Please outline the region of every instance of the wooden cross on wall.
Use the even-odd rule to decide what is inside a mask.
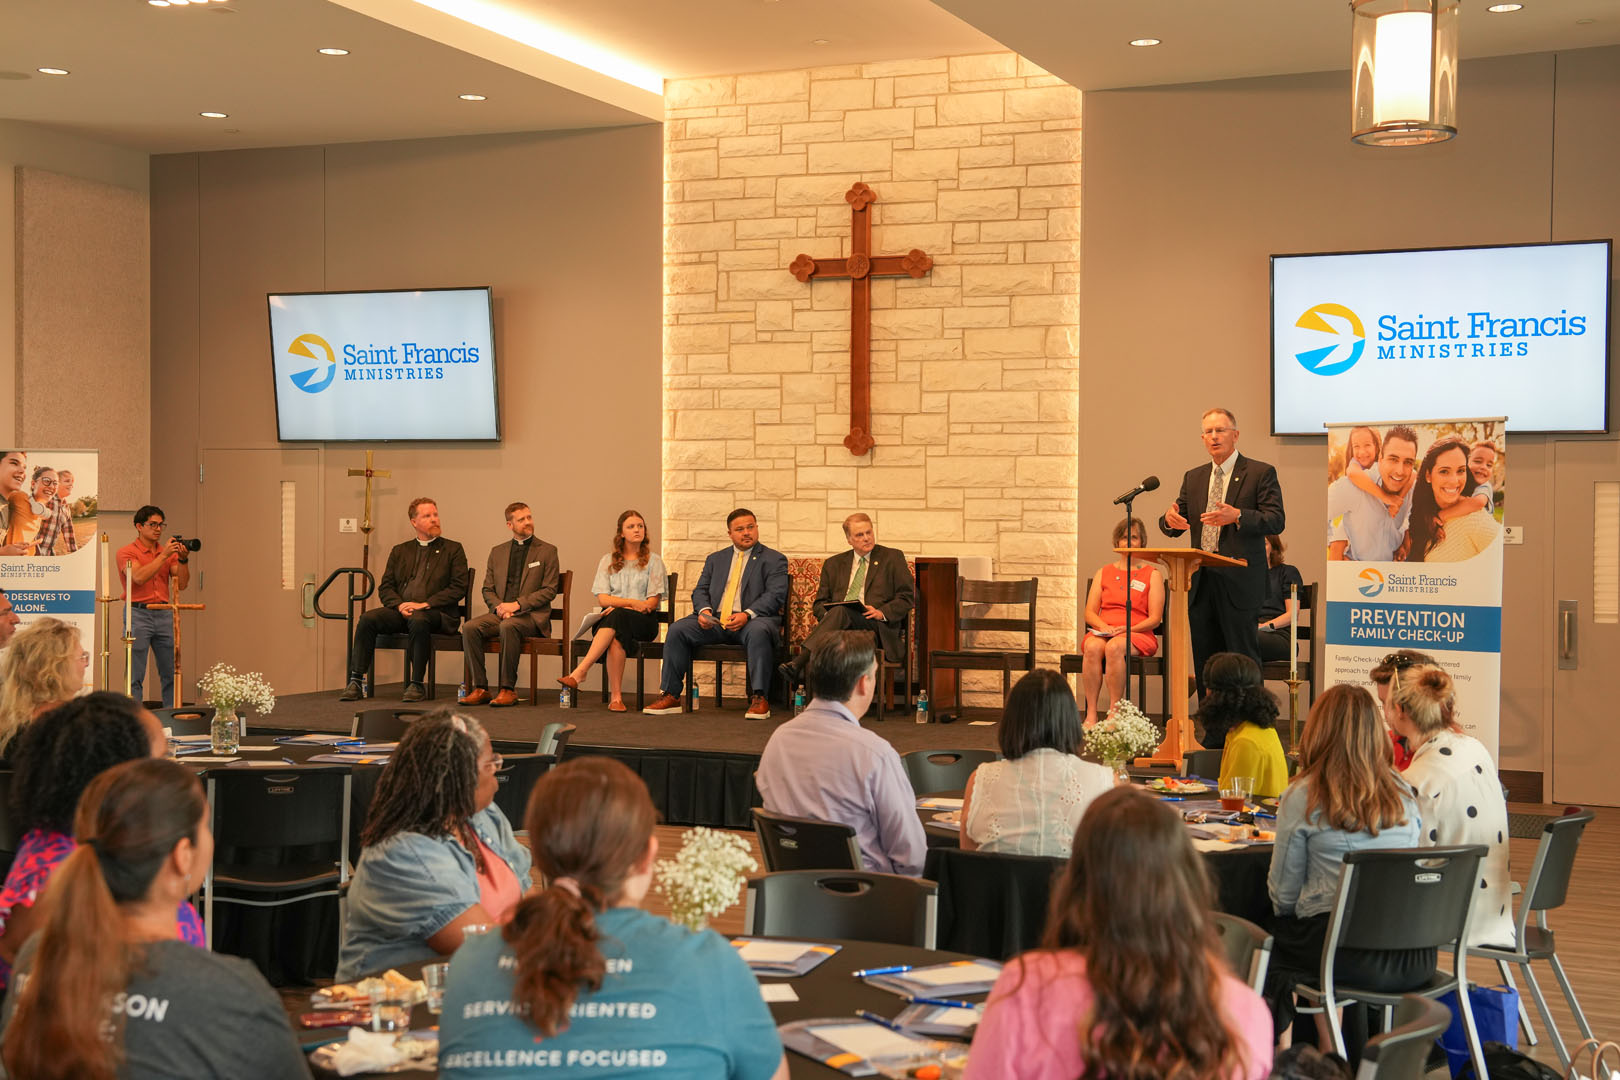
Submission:
[[[871,256],[871,204],[878,200],[876,194],[866,183],[856,182],[844,197],[852,209],[851,253],[847,258],[815,259],[804,253],[797,256],[788,268],[798,281],[848,277],[851,281],[850,382],[850,430],[843,444],[858,457],[872,449],[870,398],[871,278],[878,276],[924,277],[932,267],[932,257],[917,248],[902,256]]]

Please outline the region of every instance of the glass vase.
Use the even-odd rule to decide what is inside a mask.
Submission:
[[[1131,783],[1131,779],[1128,769],[1128,758],[1113,758],[1104,763],[1114,773],[1114,781],[1116,786],[1127,785]]]
[[[238,751],[241,723],[234,707],[217,708],[210,725],[211,751],[217,755],[234,755]]]

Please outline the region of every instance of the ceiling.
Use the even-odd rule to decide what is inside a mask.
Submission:
[[[782,0],[237,0],[157,9],[141,0],[0,0],[0,118],[28,121],[152,153],[623,125],[661,118],[660,96],[435,9],[466,3],[573,36],[667,78],[970,54],[1011,48],[1084,90],[1198,81],[1347,68],[1348,14],[1343,0],[1248,0],[1240,7],[1196,0]],[[1613,0],[1531,0],[1513,15],[1486,14],[1483,0],[1468,0],[1461,29],[1464,58],[1620,44],[1620,5]],[[1143,50],[1125,43],[1143,35],[1163,38],[1163,45]],[[37,74],[41,65],[68,68],[67,78]],[[346,57],[320,56],[325,45],[350,49]],[[203,109],[227,112],[225,121],[201,118]],[[468,91],[487,95],[480,103],[457,99]]]

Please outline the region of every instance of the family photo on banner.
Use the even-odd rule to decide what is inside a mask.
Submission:
[[[23,626],[43,616],[57,617],[77,627],[84,642],[94,641],[98,526],[98,453],[94,451],[0,450],[0,588],[4,589]]]

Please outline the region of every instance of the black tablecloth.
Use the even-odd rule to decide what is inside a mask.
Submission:
[[[852,977],[853,970],[900,964],[918,966],[973,958],[957,953],[855,941],[842,941],[840,950],[808,974],[789,979],[765,976],[763,983],[786,982],[792,985],[800,1000],[769,1004],[777,1024],[824,1017],[853,1017],[860,1008],[891,1019],[905,1007],[904,999]],[[289,1017],[299,1041],[304,1044],[346,1037],[346,1029],[310,1029],[299,1025],[299,1015],[311,1011],[305,998],[288,1006]],[[789,1050],[787,1058],[793,1080],[811,1080],[843,1076],[837,1071]],[[416,1006],[411,1018],[411,1030],[427,1030],[436,1020],[423,1005]],[[414,1070],[387,1075],[410,1078],[436,1077],[436,1070]],[[423,964],[400,965],[398,971],[412,978],[419,978]],[[312,1071],[318,1078],[338,1075],[312,1067]],[[982,1001],[983,994],[969,998]]]

